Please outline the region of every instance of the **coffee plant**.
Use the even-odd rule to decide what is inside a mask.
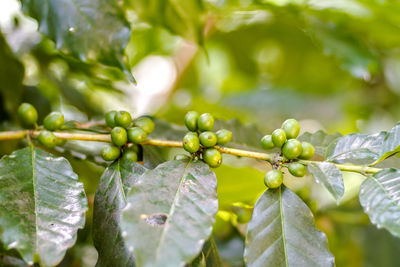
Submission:
[[[0,141],[25,138],[28,147],[16,151],[0,160],[0,214],[1,240],[7,250],[14,249],[28,265],[36,263],[45,266],[54,266],[62,260],[67,249],[75,243],[78,229],[83,228],[88,205],[83,186],[66,158],[55,155],[52,149],[64,146],[66,140],[99,141],[109,144],[101,148],[101,158],[109,163],[100,180],[94,202],[94,222],[93,236],[94,244],[99,254],[97,266],[183,266],[187,264],[195,266],[218,266],[218,255],[211,234],[218,208],[216,175],[210,168],[218,168],[222,162],[222,153],[257,159],[271,165],[272,169],[265,174],[265,190],[256,202],[247,228],[244,258],[247,266],[334,266],[334,258],[328,249],[326,235],[315,227],[311,211],[301,198],[284,184],[286,171],[296,177],[303,177],[307,171],[339,202],[345,193],[342,171],[359,173],[367,177],[360,187],[359,199],[362,206],[372,222],[379,228],[384,228],[395,236],[400,236],[400,170],[392,168],[378,168],[374,166],[400,151],[400,124],[388,131],[370,135],[355,133],[333,139],[328,143],[312,134],[306,133],[299,137],[300,125],[295,119],[288,119],[270,135],[265,135],[260,141],[260,146],[267,150],[276,149],[271,154],[228,147],[233,136],[230,130],[221,129],[214,133],[214,118],[210,113],[199,114],[193,111],[187,113],[184,122],[189,132],[185,134],[182,141],[157,139],[157,124],[149,117],[132,118],[128,111],[112,111],[106,114],[104,124],[96,123],[97,130],[77,128],[77,122],[64,122],[64,115],[59,112],[53,112],[46,116],[42,126],[37,125],[37,111],[30,103],[22,103],[18,109],[19,120],[29,129],[0,132]],[[142,166],[147,159],[144,150],[150,146],[161,147],[181,147],[189,153],[159,164],[151,169]],[[324,160],[313,160],[314,153],[320,154]]]
[[[40,266],[193,267],[368,266],[398,266],[397,254],[400,248],[400,128],[398,106],[400,99],[400,36],[399,3],[391,1],[156,0],[1,0],[0,8],[0,266]],[[15,8],[6,19],[7,8]]]

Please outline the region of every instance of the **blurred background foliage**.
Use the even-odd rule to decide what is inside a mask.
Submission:
[[[236,145],[256,149],[260,136],[278,127],[286,117],[298,118],[304,132],[323,130],[329,133],[372,132],[389,129],[400,119],[400,2],[388,0],[175,0],[123,0],[73,1],[1,0],[0,8],[0,130],[19,129],[15,111],[22,100],[34,104],[41,118],[51,110],[61,110],[69,121],[101,120],[106,110],[125,109],[136,115],[147,114],[160,118],[154,136],[179,140],[185,130],[180,127],[184,114],[189,110],[212,113],[222,120],[237,119],[229,122],[220,121],[217,127],[227,127],[233,130]],[[318,227],[327,233],[330,247],[336,258],[336,266],[396,266],[400,242],[385,231],[371,227],[356,198],[363,176],[347,173],[345,177],[346,195],[338,208],[327,192],[309,178],[300,181],[288,176],[284,183],[297,191],[315,213]],[[265,163],[226,156],[222,168],[216,169],[220,207],[214,233],[224,266],[242,266],[243,238],[254,201],[264,189],[263,174],[268,168]],[[91,207],[98,180],[105,166],[98,159],[98,143],[69,142],[64,150],[57,151],[68,158],[84,184]],[[94,266],[97,255],[91,240],[91,209],[87,215],[87,227],[80,232],[77,244],[70,250],[60,266]],[[145,149],[144,153],[149,167],[183,151],[177,150]],[[6,154],[23,145],[22,141],[0,143],[0,155]],[[9,257],[1,251],[3,260]]]

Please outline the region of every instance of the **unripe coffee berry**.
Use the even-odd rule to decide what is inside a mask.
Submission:
[[[135,119],[133,122],[133,126],[139,127],[141,128],[148,134],[152,133],[155,127],[155,125],[152,119],[148,117],[142,117]]]
[[[18,114],[19,118],[24,125],[29,126],[33,125],[37,122],[38,116],[37,110],[36,110],[34,106],[28,103],[23,103],[19,106],[18,110]]]
[[[200,141],[201,144],[205,147],[211,147],[215,146],[217,142],[217,138],[216,134],[210,131],[204,131],[206,132],[202,132],[199,137]]]
[[[190,153],[194,153],[198,151],[200,147],[200,142],[198,137],[196,133],[190,132],[189,132],[184,136],[183,141],[183,147],[186,151]]]
[[[301,143],[302,147],[302,152],[300,156],[298,157],[301,159],[307,160],[312,158],[314,156],[315,150],[315,149],[312,144],[311,144],[307,142],[303,142]]]
[[[199,114],[195,111],[189,111],[185,116],[184,122],[188,130],[194,132],[197,130],[197,124],[199,116]]]
[[[285,143],[287,138],[286,139],[286,134],[284,130],[282,129],[277,129],[273,131],[272,136],[272,141],[275,147],[281,148],[284,144]]]
[[[48,148],[54,148],[57,144],[57,138],[52,132],[44,130],[45,131],[41,131],[38,137],[38,141],[44,146]]]
[[[275,147],[275,146],[272,140],[272,135],[265,135],[261,140],[261,145],[263,149],[271,149]]]
[[[114,127],[111,132],[111,137],[113,144],[115,144],[117,146],[122,146],[126,144],[128,140],[127,135],[127,133],[125,129],[121,127],[117,126],[118,127]]]
[[[203,159],[210,167],[215,168],[220,166],[222,162],[222,157],[219,151],[214,148],[207,148],[209,149],[205,149],[203,153]]]
[[[117,147],[112,145],[106,145],[108,146],[104,146],[101,150],[101,157],[106,161],[113,161],[120,157],[120,148]]]
[[[220,145],[224,145],[230,142],[232,138],[232,132],[230,131],[225,129],[221,129],[216,132],[217,140],[217,144]]]
[[[283,130],[285,131],[287,139],[295,139],[299,134],[300,130],[300,126],[297,120],[293,119],[287,119],[287,120],[283,122],[282,127]]]
[[[129,112],[125,111],[118,111],[115,115],[115,123],[117,126],[121,126],[121,127],[125,128],[129,127],[132,121],[132,118]]]
[[[282,149],[282,152],[284,156],[288,159],[295,159],[299,157],[301,155],[302,151],[302,146],[300,142],[298,140],[294,139],[289,139],[284,145]]]
[[[298,177],[302,177],[306,175],[306,167],[302,164],[298,162],[292,162],[294,163],[290,163],[288,167],[289,172],[294,176]]]
[[[131,150],[126,150],[123,155],[122,158],[122,160],[130,161],[132,162],[136,162],[138,160],[138,156],[136,152]]]
[[[46,129],[50,131],[53,131],[59,129],[63,126],[64,122],[64,116],[62,113],[58,112],[52,112],[46,116],[43,122],[43,124]]]
[[[209,113],[204,113],[198,118],[197,122],[197,126],[199,130],[203,132],[204,131],[212,131],[214,124],[214,120],[213,116]]]
[[[273,189],[280,187],[283,182],[283,175],[281,171],[279,170],[275,170],[275,169],[267,172],[264,177],[264,182],[267,187]]]
[[[129,141],[134,143],[137,144],[143,143],[146,140],[147,136],[146,132],[141,128],[139,127],[131,127],[133,128],[129,128],[127,132]]]
[[[113,127],[117,126],[115,120],[115,116],[117,113],[117,111],[113,110],[114,111],[110,111],[106,113],[105,118],[106,124],[111,128],[115,128]]]

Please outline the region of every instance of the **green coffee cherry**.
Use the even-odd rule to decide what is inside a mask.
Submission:
[[[115,123],[117,126],[121,126],[121,127],[125,128],[129,127],[132,121],[132,118],[129,112],[125,111],[118,111],[115,115]]]
[[[293,119],[287,119],[287,120],[283,122],[282,127],[283,130],[285,131],[287,139],[295,139],[299,134],[300,130],[300,126],[297,120]]]
[[[127,144],[127,149],[135,152],[138,153],[140,152],[140,149],[139,145],[138,145],[134,143],[131,143]]]
[[[113,127],[117,126],[115,120],[115,116],[117,113],[117,111],[113,110],[114,111],[110,111],[106,113],[105,118],[106,124],[111,128],[115,128]]]
[[[139,127],[141,128],[148,134],[152,133],[155,127],[155,125],[152,119],[148,117],[142,117],[135,119],[133,122],[133,126]]]
[[[48,148],[54,148],[57,144],[57,138],[52,132],[44,130],[45,131],[41,131],[38,137],[38,141],[44,146]]]
[[[207,131],[203,132],[199,135],[200,143],[205,147],[213,147],[217,142],[217,138],[216,134],[210,131]]]
[[[34,106],[28,103],[23,103],[19,106],[18,111],[18,115],[21,121],[24,125],[29,126],[33,125],[37,122],[38,116],[37,110],[36,110]]]
[[[307,160],[312,158],[314,156],[315,150],[315,149],[312,144],[311,144],[307,142],[303,142],[301,143],[302,147],[302,152],[300,156],[298,157],[301,159]]]
[[[136,162],[138,160],[138,156],[136,152],[131,150],[126,150],[123,155],[122,158],[122,159],[127,161]]]
[[[106,161],[113,161],[120,157],[120,148],[117,147],[112,145],[106,145],[108,146],[104,146],[101,150],[101,157]]]
[[[46,129],[50,131],[53,131],[59,129],[63,126],[64,122],[64,116],[62,113],[58,112],[52,112],[46,116],[43,122],[43,124]]]
[[[189,111],[185,116],[184,122],[188,130],[194,132],[197,130],[197,124],[199,116],[199,114],[195,111]]]
[[[174,160],[188,160],[191,158],[187,155],[183,154],[179,154],[174,156]]]
[[[133,128],[129,128],[127,132],[129,141],[134,143],[137,144],[143,143],[146,140],[147,136],[146,132],[141,128],[139,127],[131,127]]]
[[[197,126],[199,130],[203,132],[204,131],[212,131],[214,124],[214,120],[213,116],[209,113],[204,113],[198,118],[197,122]]]
[[[300,142],[298,140],[294,139],[289,139],[284,145],[282,149],[282,152],[284,156],[288,159],[295,159],[299,157],[301,155],[302,151],[302,146]]]
[[[264,182],[267,187],[273,189],[280,187],[283,182],[283,175],[281,171],[279,170],[275,170],[275,169],[267,172],[264,177]]]
[[[219,151],[214,148],[207,148],[209,149],[205,149],[203,153],[203,159],[210,167],[215,168],[220,166],[222,162],[222,157]]]
[[[261,140],[261,145],[263,149],[270,149],[274,148],[275,145],[274,144],[272,140],[272,135],[265,135]]]
[[[275,147],[281,148],[283,146],[286,141],[286,134],[284,130],[282,129],[277,129],[273,131],[272,136],[272,141]]]
[[[117,126],[118,127],[114,127],[111,132],[111,137],[113,144],[120,147],[126,144],[128,139],[127,137],[127,133],[125,129],[121,127]]]
[[[189,132],[184,136],[183,141],[183,147],[186,151],[190,153],[194,153],[198,151],[200,147],[200,142],[198,137],[196,133],[190,132]]]
[[[57,137],[56,146],[62,146],[66,144],[67,140],[66,139],[62,139],[58,138]]]
[[[217,140],[217,144],[220,145],[224,145],[230,142],[232,138],[232,132],[230,131],[225,129],[221,129],[216,132]]]
[[[294,163],[290,163],[288,167],[289,172],[294,176],[298,177],[302,177],[306,175],[306,167],[302,164],[298,162],[292,162]]]

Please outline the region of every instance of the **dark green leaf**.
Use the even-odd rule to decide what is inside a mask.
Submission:
[[[160,164],[166,161],[167,160],[163,157],[163,153],[165,149],[165,148],[158,147],[152,146],[143,146],[143,163],[145,167],[149,169],[153,169],[156,167]]]
[[[344,185],[343,181],[342,172],[337,168],[335,164],[328,162],[313,162],[308,165],[308,171],[313,175],[317,182],[322,184],[331,194],[335,198],[338,203],[344,194]]]
[[[205,258],[206,264],[206,266],[218,267],[221,266],[221,260],[213,237],[210,238],[205,244],[203,248],[203,253]]]
[[[130,0],[131,6],[137,13],[140,19],[148,22],[152,24],[164,27],[175,34],[180,35],[184,38],[200,43],[202,43],[203,39],[202,35],[203,23],[202,21],[203,5],[201,0],[190,1],[182,0],[168,0],[164,1],[154,0]]]
[[[132,78],[130,72],[127,71],[122,60],[123,55],[123,51],[130,37],[130,30],[124,16],[118,0],[101,0],[97,1],[77,0],[72,1],[66,0],[53,1],[47,0],[21,0],[23,9],[28,15],[36,19],[39,23],[39,31],[54,41],[57,49],[82,61],[89,62],[93,62],[98,61],[104,64],[119,67]]]
[[[282,187],[276,190],[268,190],[261,195],[255,205],[252,218],[248,225],[247,232],[245,254],[245,259],[248,267],[259,266],[271,266],[275,267],[284,266],[334,266],[334,258],[328,250],[326,236],[315,227],[311,211],[299,197],[287,188]]]
[[[100,180],[96,193],[94,202],[93,219],[94,223],[93,228],[93,241],[99,255],[96,266],[134,266],[134,260],[132,255],[125,246],[121,235],[120,226],[121,211],[126,205],[126,196],[133,184],[137,182],[139,176],[143,174],[146,169],[141,165],[137,163],[125,160],[118,160],[110,165],[104,172]]]
[[[122,216],[122,224],[123,236],[127,245],[132,250],[138,266],[167,266],[181,266],[193,260],[200,252],[205,242],[210,235],[218,207],[216,188],[216,177],[206,164],[200,161],[170,161],[162,164],[153,170],[146,171],[139,179],[127,196],[128,205],[124,210]]]
[[[339,138],[334,141],[328,148],[326,154],[326,160],[339,163],[349,163],[361,165],[364,164],[369,164],[373,162],[379,158],[382,143],[386,136],[386,132],[375,133],[377,134],[368,135],[356,133],[347,135]]]
[[[328,134],[321,130],[318,131],[314,133],[312,133],[307,132],[298,137],[299,142],[300,141],[305,141],[311,143],[315,148],[315,153],[321,156],[325,156],[326,150],[329,145],[336,139],[342,136],[340,133],[330,134]]]
[[[14,114],[19,105],[21,101],[22,89],[22,82],[24,75],[24,68],[22,64],[13,54],[7,43],[6,39],[4,37],[0,31],[0,62],[2,62],[0,65],[0,92],[3,96],[3,105],[9,114]]]
[[[385,169],[373,175],[372,177],[368,178],[362,183],[359,196],[361,205],[363,206],[364,210],[369,216],[371,222],[380,228],[384,228],[386,229],[395,236],[400,237],[400,170],[391,168],[389,169]]]
[[[63,257],[67,249],[75,243],[77,230],[84,226],[87,203],[82,183],[79,182],[68,161],[64,158],[58,158],[38,148],[28,147],[14,152],[12,155],[4,157],[0,160],[0,219],[1,239],[6,249],[14,248],[19,251],[24,260],[30,264],[37,260],[44,266],[52,266],[57,264]]]

